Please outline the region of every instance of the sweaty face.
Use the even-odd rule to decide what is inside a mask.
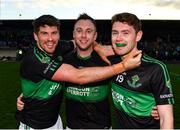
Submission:
[[[73,37],[77,46],[77,49],[82,50],[92,49],[93,44],[96,39],[97,35],[95,27],[93,23],[89,20],[79,20],[75,25],[73,35]]]
[[[52,26],[44,25],[46,26],[41,26],[38,33],[36,33],[38,34],[34,33],[34,37],[37,42],[38,47],[43,51],[51,55],[53,54],[58,43],[60,37],[58,28],[56,26]]]
[[[112,27],[112,32],[111,36],[112,40],[112,45],[116,54],[123,56],[137,49],[137,42],[141,39],[142,33],[140,30],[137,34],[134,28],[132,27],[134,26],[130,26],[126,23],[119,22],[115,22]]]

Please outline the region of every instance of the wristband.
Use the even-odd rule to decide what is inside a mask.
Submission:
[[[116,73],[116,75],[125,71],[126,70],[125,66],[123,62],[120,62],[120,63],[112,65],[113,68],[115,73]]]
[[[125,63],[123,61],[121,62],[124,70],[126,70]]]

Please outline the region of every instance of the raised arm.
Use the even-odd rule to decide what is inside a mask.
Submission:
[[[83,84],[100,81],[106,79],[123,72],[130,69],[134,68],[140,65],[141,52],[139,51],[135,53],[133,53],[135,54],[131,56],[133,57],[128,57],[128,59],[123,60],[123,62],[117,64],[111,65],[113,66],[99,67],[88,67],[80,69],[77,69],[70,65],[66,64],[62,64],[60,68],[56,71],[52,78],[52,80],[59,81],[65,81],[79,84]],[[135,55],[136,57],[133,56]]]
[[[110,65],[112,64],[110,62],[107,58],[108,56],[115,55],[115,54],[113,50],[112,45],[102,45],[98,44],[95,40],[94,45],[94,49],[99,55],[102,59],[103,60]]]
[[[157,105],[158,110],[160,119],[160,128],[163,129],[173,129],[174,128],[174,124],[173,111],[173,105],[167,104],[169,105]]]

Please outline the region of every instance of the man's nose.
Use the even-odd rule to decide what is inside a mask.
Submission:
[[[117,36],[117,40],[120,41],[122,40],[122,35],[119,33]]]
[[[51,41],[52,41],[52,37],[53,36],[49,35],[48,40]]]
[[[86,31],[82,31],[82,37],[86,37]]]

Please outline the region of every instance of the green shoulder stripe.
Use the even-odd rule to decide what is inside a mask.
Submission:
[[[153,63],[157,64],[161,66],[164,73],[166,85],[170,90],[171,94],[172,92],[172,86],[170,80],[170,78],[166,65],[162,62],[149,56],[145,55],[142,57],[142,61],[147,62]]]
[[[166,65],[162,62],[158,60],[153,58],[146,55],[145,55],[142,57],[142,61],[146,62],[155,63],[161,66],[162,69],[164,73],[166,83],[170,81],[170,78]],[[168,87],[170,86],[168,85],[167,85]]]
[[[35,46],[34,48],[34,52],[35,56],[39,59],[40,62],[41,60],[44,56],[40,53],[39,52]]]

